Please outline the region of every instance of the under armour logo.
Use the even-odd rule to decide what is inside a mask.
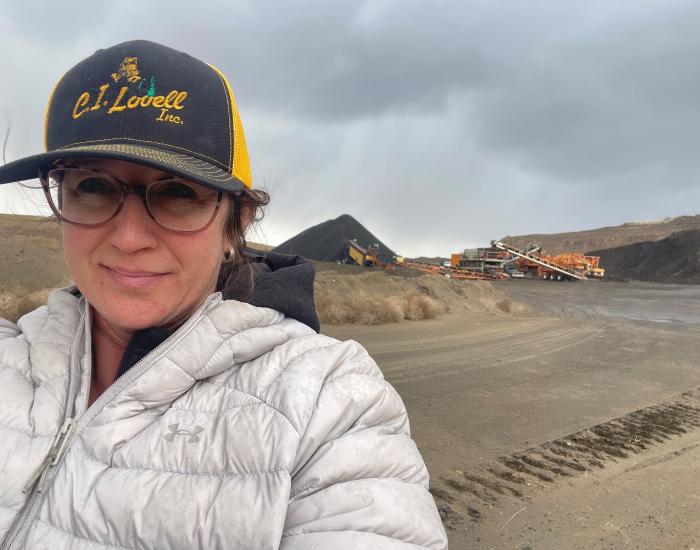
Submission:
[[[199,437],[197,434],[205,430],[201,427],[195,425],[193,430],[179,429],[179,423],[169,425],[169,429],[171,433],[164,436],[167,441],[172,441],[177,436],[189,436],[187,443],[191,443],[199,441]]]

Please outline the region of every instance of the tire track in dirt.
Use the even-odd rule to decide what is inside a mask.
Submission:
[[[550,319],[535,318],[524,321],[515,321],[511,320],[462,333],[457,331],[447,334],[426,336],[422,334],[418,337],[397,341],[393,340],[382,343],[375,343],[372,352],[378,363],[383,364],[386,359],[391,359],[398,347],[405,353],[413,355],[420,354],[433,354],[435,350],[448,351],[458,351],[463,350],[465,346],[481,345],[491,343],[506,343],[515,336],[526,336],[530,334],[539,334],[543,331],[560,324],[558,320]]]
[[[590,324],[585,326],[550,326],[542,330],[531,331],[527,333],[517,332],[510,334],[501,334],[501,338],[491,340],[487,343],[475,342],[474,352],[464,361],[464,343],[453,349],[433,350],[425,359],[425,364],[416,364],[415,358],[405,363],[394,360],[389,365],[381,364],[384,375],[392,384],[396,385],[447,376],[451,376],[488,368],[497,368],[516,363],[522,363],[566,350],[578,346],[584,346],[603,332],[603,326]]]
[[[383,361],[380,354],[377,359],[384,372],[391,373],[420,370],[424,365],[415,366],[415,361],[424,356],[426,364],[440,363],[452,360],[456,357],[465,357],[465,350],[473,350],[472,354],[467,352],[468,359],[476,358],[499,357],[515,353],[517,348],[548,343],[561,338],[566,338],[568,334],[577,330],[566,327],[553,326],[549,325],[522,331],[522,327],[505,327],[498,331],[491,331],[487,337],[469,338],[463,338],[449,346],[441,346],[429,345],[423,353],[413,350],[402,350],[402,355],[407,351],[406,355],[411,358],[412,363],[408,363],[394,356],[390,361]]]
[[[452,530],[465,521],[483,521],[488,510],[504,499],[522,499],[534,490],[546,488],[565,478],[572,478],[597,469],[605,468],[606,463],[618,462],[700,427],[700,388],[683,394],[673,401],[644,408],[555,440],[467,469],[455,469],[453,475],[438,479],[431,488],[446,527]]]

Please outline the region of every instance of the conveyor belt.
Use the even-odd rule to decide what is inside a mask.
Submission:
[[[512,254],[552,270],[569,277],[579,280],[586,280],[585,276],[575,271],[555,263],[543,259],[528,252],[509,245],[501,241],[492,241],[491,245],[502,250],[504,250]]]

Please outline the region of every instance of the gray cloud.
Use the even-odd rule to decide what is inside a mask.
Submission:
[[[692,2],[586,2],[584,6],[554,1],[523,3],[398,0],[317,2],[144,2],[125,0],[117,4],[73,2],[70,9],[50,1],[0,5],[0,45],[7,53],[0,96],[0,131],[8,117],[13,121],[10,158],[31,154],[39,148],[44,104],[54,83],[64,70],[96,49],[133,38],[149,38],[189,52],[218,66],[230,77],[244,118],[256,182],[272,191],[273,201],[262,230],[270,243],[279,242],[313,224],[349,211],[395,249],[406,254],[443,254],[508,234],[578,229],[697,212],[700,196],[698,156],[694,150],[700,136],[696,99],[700,80],[697,57],[700,9]],[[21,208],[8,190],[0,190],[0,209]]]
[[[574,40],[544,40],[521,58],[522,65],[513,68],[509,82],[495,93],[484,98],[478,117],[484,145],[519,159],[526,165],[559,178],[564,185],[610,185],[609,177],[634,172],[640,177],[658,177],[658,167],[670,176],[696,171],[700,166],[692,150],[700,135],[700,118],[697,107],[700,62],[695,54],[700,46],[700,38],[695,31],[700,21],[700,6],[680,7],[669,5],[667,9],[625,20],[608,21]],[[688,186],[688,178],[669,178],[668,185]]]

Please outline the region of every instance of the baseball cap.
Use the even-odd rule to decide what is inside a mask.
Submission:
[[[40,169],[61,158],[96,157],[129,161],[153,167],[225,192],[243,191],[252,187],[248,154],[242,125],[232,90],[225,76],[217,69],[187,54],[153,42],[136,40],[99,50],[69,70],[57,83],[47,105],[44,130],[45,152],[8,163],[0,167],[0,184],[36,178]]]

